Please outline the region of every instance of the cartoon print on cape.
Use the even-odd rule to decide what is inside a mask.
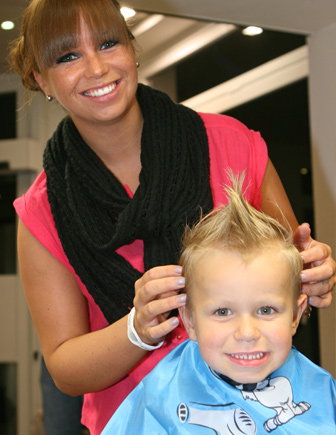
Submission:
[[[253,435],[257,433],[257,426],[253,420],[246,411],[238,407],[233,403],[217,406],[197,404],[194,402],[190,402],[198,407],[188,405],[184,403],[179,404],[178,409],[178,416],[181,422],[206,427],[210,429],[219,435],[233,434],[234,435]],[[279,376],[274,378],[269,377],[263,381],[258,383],[255,389],[251,391],[244,391],[242,384],[235,387],[241,391],[242,397],[246,400],[248,399],[259,402],[263,406],[276,410],[276,415],[272,418],[270,418],[264,422],[264,429],[269,432],[286,423],[296,416],[304,413],[310,409],[311,405],[303,401],[297,404],[294,401],[292,387],[290,381],[285,377]]]
[[[150,434],[161,435],[189,435],[193,434],[242,435],[268,434],[275,435],[301,434],[310,435],[335,435],[336,421],[336,383],[334,378],[326,371],[309,360],[293,347],[289,356],[283,365],[261,382],[248,384],[238,384],[223,374],[218,373],[211,369],[202,358],[197,342],[186,340],[169,353],[138,385],[123,402],[104,429],[101,435],[123,435],[127,434],[146,435]]]

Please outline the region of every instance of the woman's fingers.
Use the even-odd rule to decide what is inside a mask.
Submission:
[[[316,267],[314,262],[311,267],[303,270],[301,275],[302,285],[302,291],[309,296],[311,305],[318,308],[326,308],[330,306],[332,299],[333,290],[336,283],[335,268],[335,263],[332,258],[329,258]]]
[[[134,300],[134,305],[137,309],[141,309],[155,300],[161,300],[170,299],[171,295],[175,295],[180,292],[180,290],[184,288],[185,284],[185,280],[184,277],[166,277],[146,282],[142,287],[137,290]]]
[[[152,344],[162,340],[163,337],[174,329],[179,323],[178,318],[174,317],[168,318],[170,312],[184,305],[186,301],[186,295],[179,292],[185,287],[185,279],[181,275],[182,270],[180,266],[168,265],[153,268],[146,272],[135,284],[135,292],[134,305],[135,309],[134,326],[139,336],[145,343]]]
[[[159,315],[163,315],[166,313],[185,305],[186,299],[186,294],[182,293],[184,294],[180,294],[161,299],[157,299],[147,304],[139,313],[139,321],[143,317],[146,319],[156,319]]]
[[[313,263],[316,266],[321,265],[324,261],[329,260],[331,265],[333,268],[333,274],[336,268],[336,264],[332,257],[331,249],[328,245],[321,243],[312,240],[311,244],[309,248],[301,251],[301,255],[305,264]]]
[[[179,324],[179,320],[176,316],[168,319],[163,322],[156,324],[158,325],[149,326],[144,330],[144,334],[145,339],[141,337],[144,342],[148,344],[153,345],[163,340],[165,336],[175,329]]]
[[[310,305],[316,308],[327,308],[331,305],[333,294],[333,293],[331,290],[330,292],[325,294],[322,296],[310,296],[308,300]]]
[[[336,278],[335,274],[336,268],[336,263],[332,257],[331,248],[327,245],[311,239],[309,244],[309,248],[302,251],[301,255],[303,259],[304,269],[301,274],[302,286],[302,291],[311,298],[311,305],[321,308],[330,306],[332,299],[332,292],[336,282]]]
[[[309,298],[310,304],[316,307],[322,308],[323,307],[327,307],[331,304],[332,300],[333,290],[336,283],[336,275],[328,279],[323,279],[320,281],[303,283],[302,288],[303,293],[307,294]]]
[[[184,278],[181,276],[182,270],[180,266],[169,265],[167,266],[161,266],[153,268],[147,271],[140,279],[136,281],[135,286],[135,294],[137,298],[139,292],[141,292],[140,298],[148,301],[168,291],[174,290],[177,288],[182,288],[184,285]]]
[[[310,268],[304,269],[301,274],[301,280],[303,284],[308,283],[321,283],[324,285],[328,284],[329,285],[335,285],[335,276],[334,263],[332,259],[327,259],[321,264],[316,267],[314,262]],[[331,290],[331,288],[328,289]]]
[[[146,304],[144,308],[138,311],[136,309],[136,314],[134,320],[134,325],[137,332],[140,337],[145,343],[150,344],[156,343],[178,326],[179,321],[177,317],[166,318],[165,313],[169,312],[184,305],[186,301],[186,294],[178,294],[180,295],[171,296],[167,298],[154,300],[147,304]]]

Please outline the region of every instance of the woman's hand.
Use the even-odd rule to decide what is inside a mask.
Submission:
[[[181,275],[183,269],[179,266],[173,265],[155,267],[149,270],[135,283],[135,292],[134,305],[135,309],[134,326],[139,336],[144,343],[151,345],[158,343],[179,324],[179,319],[175,317],[168,318],[169,313],[173,310],[185,305],[186,299],[186,294],[180,294],[180,290],[184,288],[185,280]]]
[[[329,307],[332,301],[332,292],[336,282],[335,269],[336,271],[336,264],[332,257],[331,249],[328,245],[318,242],[310,237],[311,231],[308,223],[304,223],[297,228],[294,234],[294,243],[300,252],[303,259],[304,269],[301,275],[303,292],[308,295],[310,305],[319,308]]]

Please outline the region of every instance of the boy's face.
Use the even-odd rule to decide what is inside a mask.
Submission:
[[[245,264],[239,255],[231,252],[214,251],[201,257],[196,265],[193,279],[194,285],[190,290],[191,306],[190,312],[185,307],[180,312],[185,325],[191,339],[198,342],[203,359],[214,370],[229,377],[239,383],[253,383],[261,381],[283,364],[289,355],[292,343],[292,337],[295,333],[301,316],[306,306],[306,295],[301,295],[298,302],[294,302],[293,289],[290,280],[290,268],[288,262],[275,250],[267,250]]]

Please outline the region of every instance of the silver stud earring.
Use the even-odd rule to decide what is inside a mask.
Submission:
[[[53,97],[50,95],[46,95],[46,99],[49,103],[50,102],[53,100]]]
[[[140,63],[138,62],[136,62],[136,67],[139,68],[140,67]]]

